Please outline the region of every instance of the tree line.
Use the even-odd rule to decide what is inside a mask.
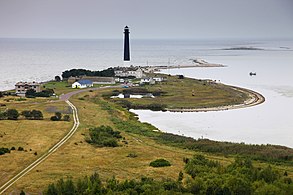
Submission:
[[[73,195],[78,194],[139,194],[197,194],[226,195],[240,194],[244,195],[257,194],[291,194],[293,191],[293,184],[291,179],[286,172],[282,173],[274,169],[270,166],[262,167],[254,167],[250,159],[246,158],[235,158],[234,162],[225,167],[217,161],[210,160],[202,155],[196,155],[190,159],[184,158],[185,165],[184,170],[179,172],[177,180],[167,178],[160,180],[154,180],[153,178],[143,177],[139,180],[118,180],[114,177],[110,178],[106,182],[102,182],[97,172],[88,177],[80,178],[76,181],[74,181],[70,178],[65,180],[61,179],[56,182],[49,185],[44,191],[44,195],[69,194]]]
[[[54,92],[54,90],[52,89],[45,89],[39,92],[37,92],[33,89],[28,89],[26,92],[25,96],[28,98],[43,97],[49,97],[53,96]]]
[[[8,109],[7,111],[1,112],[0,113],[0,120],[18,120],[19,117],[22,116],[26,119],[31,120],[43,120],[43,115],[41,111],[39,110],[25,110],[20,113],[15,109]]]
[[[115,75],[114,70],[113,68],[109,68],[101,71],[94,71],[83,69],[75,69],[67,70],[63,72],[62,73],[62,78],[64,79],[68,79],[70,77],[88,76],[92,76],[107,77],[114,77]]]

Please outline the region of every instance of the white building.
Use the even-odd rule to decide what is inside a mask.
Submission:
[[[152,78],[150,77],[148,78],[142,78],[140,82],[140,84],[155,84],[156,81]]]
[[[137,67],[131,66],[129,67],[118,67],[114,68],[114,72],[116,77],[130,77],[132,76],[136,78],[142,78],[144,76],[143,71],[140,67]]]
[[[72,88],[84,88],[93,87],[93,82],[89,80],[81,80],[77,81],[72,84]]]

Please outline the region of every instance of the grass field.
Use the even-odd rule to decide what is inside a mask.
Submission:
[[[171,109],[176,108],[196,108],[213,107],[230,105],[239,104],[243,103],[247,98],[247,94],[237,91],[228,86],[225,85],[204,80],[198,80],[187,78],[179,79],[175,76],[167,76],[167,80],[163,82],[153,85],[145,85],[143,88],[152,93],[156,92],[162,94],[153,98],[148,98],[134,99],[130,98],[126,99],[134,105],[162,104]],[[120,92],[124,92],[121,88]]]
[[[142,176],[148,176],[156,179],[169,178],[177,179],[179,171],[182,171],[184,166],[183,157],[190,157],[198,152],[158,143],[150,136],[145,136],[126,131],[122,131],[115,126],[111,119],[114,115],[123,121],[130,117],[130,113],[124,109],[121,109],[110,101],[109,105],[113,106],[109,109],[106,100],[102,99],[101,94],[114,90],[112,89],[105,89],[100,91],[86,92],[73,96],[71,100],[77,108],[81,123],[79,128],[72,138],[41,164],[14,184],[8,191],[8,193],[19,193],[21,189],[30,194],[39,194],[49,184],[61,178],[71,177],[75,179],[98,172],[103,182],[113,176],[119,179],[138,179]],[[25,166],[38,157],[33,154],[37,151],[38,156],[47,150],[63,136],[72,127],[72,122],[53,122],[48,119],[53,115],[54,110],[62,110],[66,111],[69,108],[65,102],[47,102],[42,99],[31,99],[17,103],[12,100],[6,103],[6,107],[19,109],[19,111],[27,109],[35,109],[42,110],[44,114],[45,120],[39,121],[30,121],[26,120],[12,121],[8,121],[4,120],[0,121],[0,134],[3,135],[0,139],[0,147],[23,146],[28,152],[13,151],[11,154],[0,155],[0,179],[2,183],[10,177],[14,175]],[[85,140],[89,128],[101,125],[108,125],[112,127],[116,130],[120,130],[121,134],[125,138],[124,142],[119,141],[120,147],[112,148],[98,148],[88,144]],[[185,91],[175,91],[174,95],[183,93],[187,95],[186,100],[192,99],[190,89],[197,87],[197,91],[209,96],[208,92],[200,81],[194,83],[188,79],[184,79],[184,84],[172,78],[170,81],[174,88],[162,85],[148,86],[151,90],[157,90],[168,91],[166,98],[171,98],[171,94],[180,84],[185,86]],[[231,163],[234,159],[229,156],[210,154],[205,154],[208,158],[219,161],[224,165]],[[149,166],[149,163],[158,158],[163,158],[167,160],[171,163],[170,167],[153,168]],[[234,94],[227,89],[221,92],[221,87],[208,86],[215,90],[210,97],[216,98],[218,94],[222,98],[228,97]],[[282,171],[287,171],[289,175],[293,177],[293,167],[281,165],[271,165]],[[63,86],[57,86],[55,90],[59,93],[64,93],[71,90]],[[130,158],[126,156],[131,153],[137,154],[137,158]],[[198,106],[203,106],[208,102],[208,98],[201,102]],[[266,163],[254,162],[258,166],[266,165]],[[177,106],[184,106],[182,102],[173,103]],[[214,105],[218,105],[221,101],[215,100]],[[229,102],[234,101],[231,96]],[[198,101],[190,100],[193,103]]]
[[[10,153],[0,156],[0,184],[2,184],[32,162],[46,151],[56,142],[69,130],[72,125],[72,122],[66,122],[62,121],[54,122],[50,121],[49,117],[55,114],[45,111],[49,107],[62,108],[66,106],[65,102],[51,103],[34,103],[16,104],[12,102],[6,104],[6,108],[15,108],[20,112],[23,110],[32,110],[34,109],[41,110],[44,116],[44,120],[26,120],[22,119],[14,121],[8,120],[0,120],[0,147],[4,147],[8,148],[15,147],[16,149]],[[18,147],[23,147],[25,151],[17,151]]]

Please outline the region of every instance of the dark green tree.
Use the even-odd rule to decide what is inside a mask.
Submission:
[[[21,115],[25,117],[27,119],[32,119],[32,112],[28,110],[25,110],[21,112]]]
[[[62,116],[61,112],[56,112],[55,115],[57,118],[59,122],[62,118]]]
[[[21,189],[20,195],[25,195],[26,193],[22,190]]]
[[[7,112],[0,112],[0,120],[4,120],[7,119]]]
[[[55,80],[56,82],[60,82],[61,81],[61,77],[59,76],[55,76]]]
[[[19,116],[19,114],[17,110],[15,109],[8,109],[6,113],[7,113],[7,119],[10,120],[17,120]]]
[[[70,121],[70,116],[68,115],[64,115],[63,118],[64,121]]]
[[[58,194],[58,190],[56,188],[54,182],[53,184],[49,184],[48,188],[47,189],[44,193],[44,195],[57,195]]]
[[[25,94],[25,96],[29,98],[33,98],[36,97],[36,91],[33,89],[28,89]]]
[[[37,110],[32,110],[31,112],[33,119],[38,120],[42,120],[43,119],[43,115],[41,111]]]

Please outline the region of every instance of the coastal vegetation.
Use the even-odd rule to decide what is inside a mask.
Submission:
[[[34,89],[30,89],[26,91],[25,97],[29,98],[42,97],[49,97],[53,96],[54,92],[54,90],[52,89],[45,89],[40,92],[36,92]]]
[[[116,147],[118,146],[118,142],[117,140],[122,138],[119,131],[114,131],[110,126],[106,126],[102,125],[102,126],[89,129],[89,138],[86,139],[87,142],[94,145],[98,147]]]
[[[292,157],[291,159],[292,149],[279,146],[263,145],[250,145],[189,138],[161,132],[155,127],[149,124],[139,122],[136,116],[115,101],[110,100],[107,95],[112,93],[114,89],[107,88],[96,91],[92,90],[75,95],[69,100],[77,107],[81,124],[78,130],[67,143],[56,151],[46,160],[12,186],[19,193],[22,189],[27,193],[41,193],[45,188],[45,194],[50,189],[55,190],[70,189],[73,194],[80,194],[87,183],[87,193],[94,193],[92,186],[97,186],[101,193],[153,192],[162,192],[193,193],[198,192],[203,194],[212,190],[216,191],[212,186],[219,186],[219,191],[225,190],[228,185],[230,192],[235,192],[238,183],[247,187],[252,192],[261,192],[270,189],[276,190],[282,194],[291,189],[291,184],[287,184],[293,176]],[[52,114],[59,111],[63,114],[67,113],[68,107],[64,102],[53,102],[36,98],[21,102],[10,101],[5,103],[10,109],[17,109],[20,113],[25,110],[41,110],[44,116],[44,120],[36,120],[0,121],[0,135],[1,147],[10,148],[14,146],[24,146],[27,152],[11,152],[1,156],[0,170],[6,175],[0,183],[6,181],[47,150],[70,130],[73,122],[52,122],[50,118]],[[261,175],[259,171],[265,170],[270,174],[276,172],[277,178],[270,182],[263,182],[261,177],[256,176],[252,179],[244,174],[243,167],[237,167],[229,168],[238,157],[242,159],[249,159],[253,166],[252,170]],[[173,165],[162,167],[151,167],[149,163],[156,159],[164,159]],[[90,175],[96,171],[101,185],[90,183],[90,176],[84,179],[86,175]],[[116,141],[119,147],[105,147],[101,141],[111,139]],[[54,90],[59,92],[69,90],[63,82],[59,82]],[[155,92],[154,88],[167,84],[158,84],[158,86],[143,86],[144,90]],[[158,97],[167,96],[164,89]],[[110,189],[108,183],[111,179],[114,187]],[[123,183],[135,183],[126,188]],[[189,82],[188,77],[179,81]],[[117,93],[124,90],[117,87]],[[139,186],[133,190],[132,185]],[[204,157],[197,157],[198,153]],[[60,179],[56,184],[56,178]],[[71,186],[69,189],[64,186]],[[207,168],[201,164],[206,164]],[[97,141],[96,145],[93,140]]]
[[[129,89],[122,89],[109,92],[104,94],[104,98],[110,97],[118,93],[129,94],[145,94],[149,93],[153,94],[156,98],[140,98],[142,99],[129,98],[121,100],[121,99],[108,99],[115,102],[116,102],[129,109],[150,109],[154,110],[177,109],[188,108],[186,109],[200,108],[204,108],[224,106],[234,105],[241,104],[249,98],[247,93],[237,90],[231,87],[214,81],[206,80],[199,80],[188,78],[180,79],[175,76],[167,76],[166,81],[153,85],[145,85],[140,87],[136,87]]]
[[[149,124],[139,122],[135,114],[128,112],[128,115],[121,119],[118,112],[115,112],[115,109],[118,109],[126,111],[126,109],[114,105],[106,101],[100,100],[96,102],[102,105],[102,108],[108,111],[112,117],[111,116],[111,120],[116,127],[116,128],[127,132],[141,135],[151,137],[159,143],[191,150],[211,153],[225,155],[240,155],[252,158],[251,159],[277,163],[284,162],[282,163],[293,165],[293,149],[287,147],[269,144],[265,145],[249,144],[241,143],[223,142],[206,139],[197,139],[169,133],[164,133],[157,131],[153,131],[158,129]]]
[[[114,177],[108,179],[103,183],[97,172],[89,177],[80,178],[75,182],[69,178],[65,180],[61,179],[55,183],[50,184],[45,191],[44,194],[48,195],[63,194],[134,194],[243,194],[247,195],[254,194],[290,194],[293,190],[293,186],[292,179],[285,174],[283,174],[277,171],[270,166],[259,168],[254,167],[250,159],[244,158],[237,158],[227,166],[224,166],[217,161],[207,159],[202,155],[195,155],[186,163],[184,168],[185,174],[181,171],[179,172],[177,180],[168,178],[160,180],[154,180],[153,178],[143,177],[139,180],[118,180]],[[155,162],[167,162],[163,159],[160,159]]]
[[[68,79],[70,77],[88,76],[92,76],[109,77],[114,77],[115,75],[114,70],[113,68],[109,68],[101,71],[94,71],[83,69],[75,69],[67,70],[63,72],[62,73],[62,78],[64,79]]]
[[[171,163],[170,162],[166,160],[161,158],[162,159],[157,159],[151,162],[150,165],[150,166],[155,167],[162,167],[171,166]]]

